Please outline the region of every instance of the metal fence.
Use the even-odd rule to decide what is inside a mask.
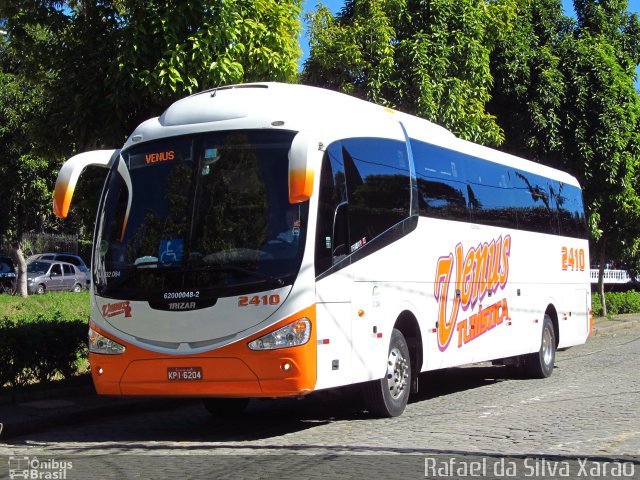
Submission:
[[[67,253],[78,254],[78,235],[39,233],[28,233],[23,236],[22,245],[23,254],[26,258],[32,255],[45,252],[63,252]],[[10,243],[6,241],[0,243],[0,254],[8,255],[11,249]]]

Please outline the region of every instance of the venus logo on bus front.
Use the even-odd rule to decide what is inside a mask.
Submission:
[[[445,351],[453,338],[457,327],[459,348],[492,329],[509,318],[507,300],[503,299],[483,308],[481,303],[485,297],[505,288],[508,278],[511,243],[510,234],[470,248],[465,253],[464,246],[460,242],[448,256],[440,257],[437,263],[434,290],[435,299],[438,303],[438,319],[437,336],[439,350]],[[472,314],[458,322],[458,317],[461,310]],[[474,312],[477,304],[479,308]]]

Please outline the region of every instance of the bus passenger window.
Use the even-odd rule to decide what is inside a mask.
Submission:
[[[549,192],[549,180],[531,173],[514,170],[514,196],[518,228],[524,230],[541,233],[558,234],[558,221],[556,209],[552,207]]]
[[[510,228],[517,228],[516,214],[514,206],[514,194],[510,172],[505,166],[474,157],[466,156],[466,169],[471,211],[471,222],[480,224]]]
[[[452,151],[412,139],[411,144],[415,164],[418,189],[418,197],[420,214],[424,216],[457,220],[468,220],[467,191],[464,175],[464,164],[461,160],[460,155]]]
[[[560,182],[555,182],[555,195],[553,195],[556,202],[558,214],[559,231],[559,235],[580,238],[588,238],[586,223],[582,201],[582,195],[579,188]]]
[[[349,203],[349,230],[351,241],[348,253],[352,253],[404,219],[408,218],[411,194],[410,171],[404,142],[377,138],[352,138],[343,140],[343,156]]]

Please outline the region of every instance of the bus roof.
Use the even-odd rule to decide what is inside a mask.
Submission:
[[[161,116],[142,122],[125,143],[125,148],[139,142],[174,136],[220,130],[273,128],[295,131],[311,131],[326,145],[337,139],[358,136],[379,136],[404,140],[404,135],[397,125],[400,121],[409,137],[463,153],[524,170],[578,186],[577,180],[569,174],[553,168],[490,148],[460,139],[446,129],[427,120],[375,104],[341,93],[320,88],[302,85],[267,82],[225,86],[197,93],[177,101],[170,105]]]

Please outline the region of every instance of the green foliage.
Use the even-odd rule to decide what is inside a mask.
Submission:
[[[126,25],[123,29],[124,49],[129,53],[121,59],[121,66],[144,91],[165,95],[170,92],[180,97],[198,90],[227,84],[266,80],[295,81],[297,74],[297,60],[300,54],[297,37],[300,32],[301,0],[259,0],[230,2],[219,0],[195,0],[188,2],[151,2],[126,1],[121,15]]]
[[[636,263],[640,249],[640,98],[634,86],[635,68],[640,61],[640,23],[637,16],[628,14],[626,0],[579,0],[575,2],[577,22],[563,16],[561,0],[530,0],[520,4],[515,28],[500,41],[492,57],[492,68],[495,78],[492,101],[489,108],[506,132],[505,150],[569,171],[581,182],[592,238],[595,242],[593,263],[603,264],[607,258],[617,258],[631,265]]]
[[[491,56],[491,65],[494,81],[489,111],[496,114],[498,122],[505,132],[505,142],[500,148],[518,155],[547,163],[559,163],[559,158],[564,140],[560,132],[562,102],[565,96],[566,84],[561,68],[562,61],[558,51],[559,45],[571,32],[574,27],[573,21],[563,15],[560,0],[532,0],[520,4],[514,26],[499,41]]]
[[[603,307],[600,294],[593,293],[592,296],[591,309],[594,317],[600,317],[604,315]]]
[[[50,199],[53,176],[52,168],[48,161],[39,155],[31,137],[33,128],[41,121],[46,109],[43,89],[32,85],[20,77],[0,71],[0,143],[3,147],[0,165],[0,189],[3,193],[3,206],[0,210],[0,235],[12,238],[19,237],[22,232],[43,227],[42,217],[50,208]]]
[[[4,147],[0,163],[0,191],[12,193],[0,212],[0,234],[20,238],[20,231],[47,229],[92,235],[96,206],[104,171],[80,181],[77,201],[84,195],[87,201],[74,203],[69,220],[63,224],[50,218],[51,189],[62,159],[81,151],[120,146],[137,123],[159,114],[172,101],[196,90],[232,83],[269,80],[292,81],[297,80],[298,38],[300,30],[301,0],[254,0],[250,1],[200,0],[181,2],[123,0],[107,2],[97,0],[41,2],[0,1],[0,24],[7,35],[0,35],[0,143]]]
[[[640,292],[632,291],[626,292],[610,292],[605,294],[607,307],[607,314],[612,315],[632,313],[640,313]],[[592,294],[592,309],[594,317],[600,316],[604,315],[602,303],[599,294]]]
[[[32,295],[26,298],[7,295],[0,295],[0,319],[4,318],[21,323],[28,323],[39,318],[59,318],[69,320],[78,320],[86,323],[90,310],[89,290],[84,290],[79,293],[67,292],[54,292],[41,295]]]
[[[18,386],[47,381],[61,376],[67,378],[77,374],[85,364],[86,352],[87,320],[89,315],[89,293],[85,291],[79,293],[61,292],[23,298],[0,294],[0,387],[6,384]]]
[[[448,128],[463,138],[486,144],[500,144],[504,137],[493,116],[486,111],[492,80],[489,64],[489,56],[495,44],[510,27],[515,17],[515,2],[508,0],[488,2],[476,0],[435,0],[428,2],[400,0],[350,0],[335,19],[326,7],[319,6],[310,16],[309,32],[311,52],[303,73],[303,82],[344,92],[426,118]]]
[[[70,377],[76,373],[79,365],[79,358],[85,356],[86,345],[87,325],[86,321],[70,320],[62,320],[59,315],[46,318],[39,316],[29,322],[20,322],[4,318],[0,320],[0,385],[21,386],[37,382],[51,381],[55,376]]]

